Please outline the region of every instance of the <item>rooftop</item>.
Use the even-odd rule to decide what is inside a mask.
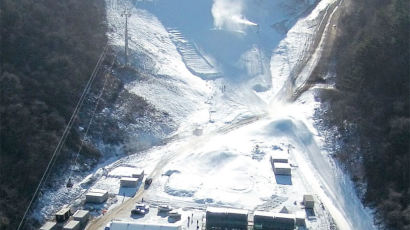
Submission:
[[[107,190],[97,189],[96,189],[91,189],[90,188],[89,193],[105,193],[103,194],[108,193]]]
[[[290,170],[291,167],[289,163],[279,163],[275,162],[274,165],[275,168],[289,168]]]
[[[87,214],[88,216],[89,211],[85,210],[77,210],[73,216],[74,217],[82,218],[86,216]]]
[[[206,212],[217,213],[230,213],[239,214],[248,215],[248,210],[239,209],[225,208],[211,207],[207,207]]]
[[[124,181],[129,181],[134,182],[138,181],[138,178],[123,177],[119,180]]]
[[[67,208],[63,208],[56,213],[56,215],[63,215],[69,211],[70,211],[70,208],[66,207]]]
[[[73,228],[80,224],[80,222],[75,220],[72,220],[68,222],[64,227],[65,228]]]

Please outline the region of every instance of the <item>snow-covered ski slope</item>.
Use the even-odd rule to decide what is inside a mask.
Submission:
[[[91,177],[92,188],[106,189],[117,195],[117,200],[123,200],[124,190],[119,187],[119,178],[112,176],[114,172],[123,172],[130,168],[143,168],[148,175],[155,177],[152,186],[144,195],[144,200],[154,203],[169,203],[177,207],[203,208],[207,206],[217,206],[276,211],[285,206],[292,212],[304,211],[300,203],[304,194],[314,194],[317,205],[314,216],[309,214],[307,224],[308,229],[331,229],[335,223],[340,230],[374,229],[370,212],[364,208],[354,191],[352,183],[335,164],[323,147],[323,140],[314,127],[314,112],[319,102],[315,101],[315,90],[308,90],[294,101],[288,102],[296,91],[304,85],[320,58],[322,45],[322,35],[329,27],[329,18],[337,8],[338,0],[154,0],[148,1],[106,0],[110,42],[121,54],[124,44],[124,19],[121,14],[125,7],[132,12],[128,22],[129,32],[130,64],[145,74],[143,79],[130,80],[125,86],[128,91],[143,97],[160,111],[166,112],[178,123],[179,127],[167,144],[126,157],[104,167],[105,174],[99,170],[84,180],[85,185]],[[270,154],[287,154],[292,165],[292,177],[275,176],[269,161]]]

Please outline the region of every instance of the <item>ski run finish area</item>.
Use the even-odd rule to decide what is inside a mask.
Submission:
[[[88,225],[87,229],[101,229],[114,218],[142,222],[167,222],[162,217],[149,214],[144,218],[135,218],[129,214],[136,201],[143,199],[154,207],[161,204],[168,204],[183,211],[185,217],[192,212],[196,215],[210,206],[279,212],[285,206],[292,213],[306,214],[306,228],[312,229],[368,230],[375,229],[370,211],[364,208],[354,190],[352,182],[337,166],[324,147],[323,140],[314,126],[314,112],[320,105],[315,99],[316,91],[314,87],[301,93],[319,60],[326,36],[333,27],[329,22],[341,2],[336,0],[197,0],[172,0],[128,1],[106,0],[110,43],[119,53],[123,52],[125,23],[121,14],[126,6],[132,15],[128,18],[129,62],[147,78],[131,80],[124,87],[131,93],[143,97],[158,110],[166,112],[179,125],[166,144],[106,163],[72,188],[82,194],[93,188],[108,190],[111,196],[106,204],[90,207],[95,218]],[[145,190],[143,185],[137,188],[122,188],[119,183],[120,177],[130,175],[135,169],[144,169],[146,176],[154,178],[151,186]],[[269,159],[272,154],[279,154],[288,157],[292,172],[291,176],[275,176]],[[49,198],[36,208],[45,215],[56,209],[52,202],[63,198],[68,189],[62,188],[55,191],[47,191]],[[301,203],[304,194],[313,194],[315,207],[313,212],[306,212]],[[83,194],[73,200],[67,198],[66,203],[80,203]],[[100,214],[102,209],[109,209],[105,215]]]

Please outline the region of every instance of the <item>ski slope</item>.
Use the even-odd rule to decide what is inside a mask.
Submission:
[[[307,225],[308,229],[331,229],[336,225],[340,230],[374,229],[371,212],[364,208],[354,191],[354,187],[323,147],[323,140],[314,126],[314,112],[320,105],[315,99],[315,88],[294,97],[296,92],[303,87],[320,58],[323,45],[323,39],[329,26],[329,19],[337,8],[339,1],[333,0],[235,0],[172,0],[128,1],[106,0],[110,44],[122,53],[124,43],[124,19],[120,14],[126,8],[130,9],[129,28],[130,63],[147,77],[128,81],[125,86],[129,92],[143,97],[157,109],[168,113],[179,127],[167,144],[105,164],[104,173],[100,170],[84,179],[81,184],[91,183],[93,188],[107,189],[110,193],[115,194],[114,204],[104,207],[111,209],[134,195],[136,191],[119,188],[119,175],[125,175],[135,168],[143,168],[147,174],[155,177],[150,189],[144,195],[144,199],[154,204],[169,203],[176,207],[201,209],[207,206],[235,207],[256,210],[279,211],[284,205],[293,213],[304,212],[301,202],[303,194],[313,194],[318,205],[315,215],[308,214]],[[292,177],[275,176],[269,161],[270,155],[279,153],[288,156],[292,167]]]

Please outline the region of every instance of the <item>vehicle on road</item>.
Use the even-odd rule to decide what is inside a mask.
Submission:
[[[147,188],[151,185],[152,181],[152,178],[147,178],[145,181],[145,188]]]

